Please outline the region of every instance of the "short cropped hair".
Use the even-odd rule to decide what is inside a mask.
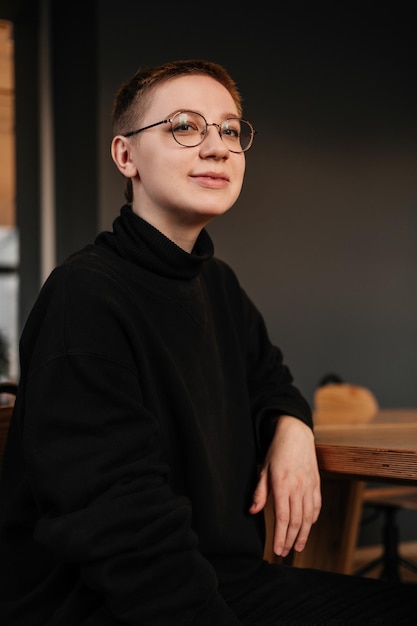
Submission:
[[[224,86],[229,92],[237,108],[238,117],[242,115],[242,99],[236,84],[224,67],[214,62],[196,59],[169,62],[156,66],[139,69],[129,80],[122,84],[115,97],[113,109],[113,136],[126,133],[134,129],[139,125],[151,101],[150,95],[155,86],[165,81],[184,75],[208,75]],[[133,202],[133,192],[131,179],[127,179],[125,196],[128,203]]]

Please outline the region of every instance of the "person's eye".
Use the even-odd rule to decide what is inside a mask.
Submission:
[[[173,131],[176,133],[189,134],[198,131],[198,129],[196,125],[189,121],[183,121],[176,123],[173,127]]]
[[[228,121],[227,121],[222,124],[221,130],[221,134],[231,139],[234,139],[238,140],[240,136],[240,124]]]
[[[172,129],[175,135],[179,136],[180,135],[184,136],[187,135],[196,135],[201,133],[204,129],[204,121],[198,114],[194,114],[189,112],[182,112],[177,115],[174,119]]]
[[[173,125],[172,130],[176,133],[180,135],[191,135],[200,132],[200,129],[198,124],[192,120],[188,119],[182,119],[177,122]]]
[[[235,129],[231,128],[226,128],[222,129],[222,135],[224,135],[234,139],[238,139],[239,137],[239,131]]]

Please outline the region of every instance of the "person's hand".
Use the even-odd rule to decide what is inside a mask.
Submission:
[[[268,450],[253,497],[253,502],[249,510],[253,514],[260,512],[265,506],[270,490],[272,495],[275,520],[273,546],[275,554],[286,557],[293,546],[296,551],[303,551],[313,523],[317,521],[321,507],[321,488],[313,432],[309,427],[298,419],[290,416],[281,416],[278,421],[273,439]]]

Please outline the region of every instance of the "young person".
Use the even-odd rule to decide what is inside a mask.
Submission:
[[[285,557],[291,549],[302,550],[321,508],[321,498],[310,407],[296,387],[279,348],[271,344],[262,316],[247,296],[230,267],[214,256],[213,244],[204,226],[230,209],[240,194],[245,172],[245,155],[256,135],[252,125],[243,119],[239,90],[223,66],[202,60],[187,60],[140,70],[118,91],[114,108],[114,138],[110,149],[116,165],[127,181],[126,201],[110,232],[105,232],[54,270],[44,286],[25,326],[20,342],[21,378],[7,444],[2,475],[0,544],[1,592],[0,622],[8,626],[217,626],[299,624],[410,624],[417,611],[416,589],[411,585],[390,586],[381,582],[268,563],[263,560],[264,538],[263,508],[271,491],[276,515],[274,549]]]

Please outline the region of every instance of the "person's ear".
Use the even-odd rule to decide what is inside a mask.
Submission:
[[[113,139],[111,145],[111,153],[113,160],[121,173],[128,178],[133,178],[138,175],[138,170],[136,165],[133,160],[132,153],[132,145],[128,138],[121,135],[116,135]]]

